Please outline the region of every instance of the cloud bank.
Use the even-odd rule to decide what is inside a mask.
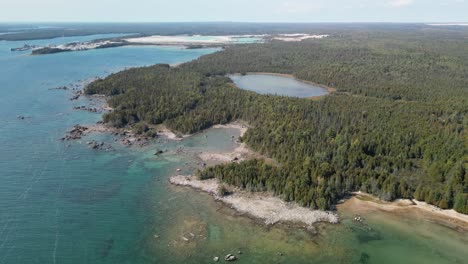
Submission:
[[[407,6],[413,4],[414,1],[412,0],[391,0],[390,2],[389,0],[389,5],[395,7],[402,7]]]

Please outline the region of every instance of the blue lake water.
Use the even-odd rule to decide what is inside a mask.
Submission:
[[[466,247],[468,243],[466,231],[440,224],[420,214],[389,213],[375,210],[338,209],[343,221],[337,226],[319,225],[319,235],[312,236],[300,228],[266,227],[236,213],[214,201],[210,196],[189,189],[167,185],[167,177],[179,169],[184,173],[192,173],[198,166],[193,154],[208,151],[230,151],[236,146],[230,137],[239,135],[239,131],[231,129],[212,129],[181,141],[157,140],[145,148],[121,146],[111,135],[95,134],[76,141],[64,142],[59,140],[74,124],[92,124],[101,119],[100,114],[73,110],[74,106],[89,104],[91,100],[84,98],[70,102],[71,91],[53,90],[49,88],[84,82],[97,76],[102,77],[124,68],[161,63],[180,63],[217,50],[213,49],[186,50],[173,47],[132,46],[39,56],[31,56],[26,52],[10,52],[10,48],[30,44],[37,45],[66,43],[101,38],[109,35],[64,38],[22,42],[0,42],[0,186],[0,264],[59,263],[210,263],[214,257],[242,251],[238,263],[461,263],[468,258]],[[113,145],[116,151],[94,151],[85,143],[93,138]],[[351,220],[356,212],[366,218],[366,227],[373,227],[371,232]],[[168,151],[160,156],[153,156],[156,149],[163,149]],[[185,154],[178,154],[177,149],[183,149]]]
[[[248,74],[246,75],[231,75],[229,76],[239,88],[256,92],[262,94],[267,94],[307,98],[305,97],[321,96],[329,93],[326,89],[316,86],[288,77],[264,74]]]

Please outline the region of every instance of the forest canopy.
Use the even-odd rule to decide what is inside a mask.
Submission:
[[[277,41],[261,44],[236,45],[179,66],[160,65],[126,70],[90,84],[86,89],[86,94],[105,94],[111,96],[108,103],[116,110],[104,116],[104,121],[116,127],[133,126],[137,124],[164,124],[171,129],[183,133],[193,133],[210,127],[240,119],[246,121],[251,126],[242,139],[251,148],[278,161],[275,166],[260,160],[252,160],[208,168],[198,172],[201,178],[217,178],[225,182],[253,191],[270,191],[288,201],[295,201],[310,208],[328,209],[348,193],[360,190],[373,194],[385,200],[400,198],[413,198],[444,208],[452,208],[463,213],[468,214],[468,136],[466,131],[468,104],[468,31],[460,29],[392,28],[384,30],[354,30],[333,35],[329,38],[291,43]],[[316,100],[257,94],[252,92],[235,88],[226,73],[267,72],[292,74],[297,78],[334,87],[337,92]]]

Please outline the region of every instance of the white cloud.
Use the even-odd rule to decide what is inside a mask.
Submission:
[[[396,7],[401,7],[410,5],[415,1],[411,0],[390,0],[388,4],[391,6]]]

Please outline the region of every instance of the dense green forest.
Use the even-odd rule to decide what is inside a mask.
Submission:
[[[217,166],[198,172],[201,178],[218,178],[225,182],[254,191],[271,191],[288,201],[295,201],[305,206],[323,209],[332,208],[336,202],[350,192],[361,190],[387,200],[398,198],[413,198],[445,208],[453,208],[459,212],[468,213],[468,137],[466,129],[468,122],[468,31],[463,29],[415,28],[402,28],[381,30],[349,30],[325,39],[288,43],[278,41],[262,44],[237,45],[174,68],[162,65],[127,70],[94,82],[86,88],[86,93],[111,95],[109,103],[116,110],[104,116],[105,122],[118,127],[131,126],[137,124],[163,124],[180,133],[193,133],[217,124],[240,119],[248,122],[251,126],[242,139],[251,148],[277,161],[275,165],[256,160]],[[292,74],[298,78],[335,87],[337,91],[318,100],[303,99],[259,94],[235,88],[226,73],[267,72]]]

